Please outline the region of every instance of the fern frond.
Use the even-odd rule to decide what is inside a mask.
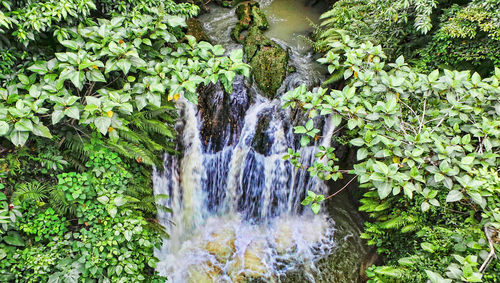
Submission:
[[[31,201],[40,202],[48,198],[50,192],[50,188],[44,184],[42,184],[37,181],[33,181],[28,183],[23,183],[16,186],[16,190],[13,194],[13,198],[14,202]]]

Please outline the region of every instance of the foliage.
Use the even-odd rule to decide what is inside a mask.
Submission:
[[[371,277],[376,283],[391,280],[421,282],[422,278],[428,278],[433,282],[448,282],[446,278],[475,282],[480,281],[482,275],[477,269],[490,250],[482,227],[500,230],[500,178],[497,170],[500,165],[500,69],[496,69],[493,77],[481,78],[479,74],[466,71],[435,70],[427,74],[416,72],[399,56],[394,63],[388,63],[381,46],[375,46],[369,42],[359,44],[345,36],[345,40],[330,44],[332,48],[320,62],[328,64],[331,72],[342,69],[346,85],[342,90],[308,92],[303,86],[284,95],[285,107],[301,107],[310,117],[305,127],[295,127],[295,133],[320,133],[313,126],[315,117],[324,116],[331,117],[333,124],[337,126],[344,122],[349,130],[358,131],[349,143],[357,149],[357,161],[350,173],[355,174],[361,187],[366,188],[360,209],[367,212],[374,220],[368,225],[363,236],[371,244],[377,245],[379,252],[387,254],[389,259],[388,265],[372,269]],[[323,148],[317,155],[317,161],[308,169],[322,179],[338,179],[343,173],[335,164],[334,148]],[[484,278],[497,275],[498,265],[491,265]],[[414,243],[412,247],[397,248],[398,244],[407,244],[409,236]],[[294,163],[300,166],[297,154],[292,152]],[[306,138],[302,146],[308,145],[310,139]],[[454,244],[450,243],[450,238],[456,240]]]
[[[140,210],[126,204],[142,201],[127,195],[129,185],[134,178],[129,169],[116,154],[96,143],[92,145],[86,145],[84,149],[90,152],[90,159],[85,165],[87,170],[81,173],[73,172],[61,173],[57,175],[57,184],[50,190],[62,193],[68,205],[74,206],[73,213],[65,213],[73,219],[68,220],[52,207],[58,204],[48,197],[48,202],[40,201],[33,203],[35,199],[41,200],[46,198],[34,197],[24,189],[22,196],[17,199],[23,216],[15,222],[20,231],[11,230],[11,238],[3,237],[7,246],[0,247],[6,256],[12,256],[13,261],[7,261],[2,267],[3,278],[16,278],[25,282],[57,282],[64,282],[63,270],[71,269],[74,280],[90,279],[95,280],[108,280],[120,282],[154,281],[159,279],[153,271],[156,261],[152,256],[153,248],[158,246],[161,242],[160,234],[149,225],[145,214]],[[12,246],[20,246],[14,250]]]
[[[86,26],[62,29],[54,54],[46,54],[48,59],[26,62],[27,68],[20,69],[16,76],[12,75],[0,90],[2,98],[0,105],[0,135],[5,136],[16,146],[24,145],[32,134],[52,139],[50,127],[65,128],[85,136],[90,128],[111,139],[117,150],[150,165],[155,162],[154,155],[173,147],[167,142],[175,136],[171,125],[174,116],[166,111],[172,108],[170,100],[178,99],[181,93],[190,101],[196,102],[196,87],[202,83],[213,83],[220,79],[228,92],[232,90],[231,82],[235,74],[248,72],[247,65],[242,63],[241,51],[235,51],[230,57],[224,57],[224,48],[206,43],[196,43],[194,37],[186,36],[187,43],[179,43],[180,35],[178,27],[186,25],[182,17],[170,15],[158,9],[151,11],[159,14],[155,17],[140,13],[135,9],[130,17],[114,16],[111,20],[101,19],[87,21]],[[139,148],[130,145],[141,144]]]
[[[316,48],[325,52],[331,49],[328,44],[338,39],[340,33],[349,35],[360,42],[369,41],[382,45],[392,61],[401,53],[411,62],[415,62],[419,70],[430,72],[433,68],[442,67],[461,70],[474,69],[483,75],[491,75],[496,65],[500,62],[499,51],[499,19],[500,3],[495,0],[451,1],[415,0],[400,1],[386,0],[381,1],[367,0],[342,0],[336,2],[331,9],[322,15],[321,29],[317,32]]]
[[[196,41],[193,37],[185,35],[185,18],[196,15],[199,8],[191,4],[177,4],[172,1],[146,0],[111,1],[107,0],[20,1],[0,0],[0,281],[33,282],[163,282],[154,269],[156,262],[153,251],[167,235],[163,227],[154,221],[158,209],[169,210],[156,204],[156,200],[167,196],[154,196],[150,176],[151,165],[163,166],[161,156],[165,152],[175,153],[176,143],[175,120],[177,116],[175,103],[179,98],[197,103],[196,88],[202,84],[221,82],[227,92],[231,92],[233,78],[239,74],[249,76],[249,67],[242,62],[242,50],[237,50],[229,54],[219,45]]]

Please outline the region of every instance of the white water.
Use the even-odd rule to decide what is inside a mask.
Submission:
[[[163,170],[155,169],[153,176],[155,194],[168,194],[170,198],[161,202],[172,209],[172,214],[160,212],[159,219],[171,236],[155,254],[160,260],[156,269],[173,283],[194,282],[240,282],[252,278],[261,278],[268,282],[279,282],[290,270],[302,270],[312,283],[317,272],[314,263],[319,259],[329,254],[336,245],[333,239],[335,230],[333,221],[324,215],[315,216],[300,204],[309,189],[326,195],[327,189],[323,183],[309,177],[306,171],[294,168],[289,162],[282,159],[289,147],[295,148],[297,142],[293,135],[293,123],[289,112],[282,110],[279,98],[271,101],[261,96],[255,86],[247,89],[252,103],[244,113],[236,113],[241,129],[236,139],[230,139],[225,134],[229,128],[220,129],[221,141],[220,150],[214,150],[200,132],[204,122],[195,105],[179,100],[180,116],[179,127],[182,131],[181,144],[182,156],[166,156]],[[311,83],[311,79],[320,77],[309,55],[294,48],[292,43],[290,51],[291,63],[297,66],[297,72],[287,77],[278,93],[282,93],[305,82]],[[202,20],[210,36],[230,50],[237,46],[229,40],[228,25],[232,26],[236,20],[229,17],[226,9],[214,9],[209,17]],[[264,132],[268,142],[264,151],[254,149],[253,143],[259,122],[264,116],[269,120]],[[305,164],[314,160],[315,146],[300,149]],[[327,123],[324,130],[327,138],[319,142],[325,145],[329,144],[333,130]],[[232,97],[239,97],[243,84],[238,78]],[[213,95],[221,105],[222,97]],[[278,42],[286,48],[287,42]]]

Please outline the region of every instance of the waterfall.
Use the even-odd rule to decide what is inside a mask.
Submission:
[[[160,260],[157,266],[159,273],[168,277],[171,282],[239,282],[251,278],[263,278],[267,282],[278,282],[291,270],[302,270],[308,274],[309,281],[314,282],[315,262],[331,252],[335,245],[333,235],[335,231],[333,221],[322,214],[316,216],[301,204],[308,190],[323,194],[328,193],[324,183],[310,177],[306,170],[298,169],[282,158],[290,147],[298,149],[306,166],[313,162],[317,144],[328,146],[334,130],[329,123],[316,122],[324,125],[325,138],[316,142],[316,146],[298,148],[298,139],[293,135],[294,119],[289,110],[283,110],[279,98],[272,100],[265,98],[255,86],[249,85],[241,78],[235,78],[233,94],[226,96],[219,87],[212,87],[200,94],[201,103],[197,106],[181,99],[177,102],[180,116],[178,127],[181,133],[179,140],[180,156],[166,155],[164,159],[164,168],[155,168],[153,174],[154,194],[166,194],[171,197],[159,203],[172,208],[172,213],[159,212],[159,221],[166,227],[170,237],[155,254]],[[297,66],[297,71],[288,77],[278,91],[281,94],[305,82],[314,85],[320,76],[312,63],[311,55],[290,49],[291,64]],[[210,19],[205,21],[206,28],[214,32],[210,35],[230,49],[238,47],[230,41],[227,29],[220,25],[229,21],[226,10],[214,10]]]

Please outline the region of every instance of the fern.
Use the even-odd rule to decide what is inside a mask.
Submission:
[[[51,190],[44,184],[42,184],[37,181],[31,181],[33,182],[18,184],[12,197],[13,202],[20,202],[24,201],[35,202],[40,202],[47,199]]]

